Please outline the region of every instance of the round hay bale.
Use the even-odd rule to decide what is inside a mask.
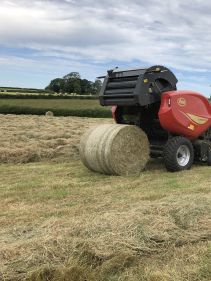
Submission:
[[[89,129],[82,137],[80,142],[80,146],[79,150],[81,159],[85,166],[94,171],[102,173],[111,174],[111,172],[110,168],[105,166],[107,165],[102,161],[104,160],[103,153],[105,151],[100,151],[103,149],[102,147],[105,142],[105,137],[113,128],[117,126],[118,125],[103,124],[105,125],[96,126]]]
[[[55,114],[51,111],[47,111],[45,114],[45,116],[53,117],[54,115]]]
[[[144,168],[149,158],[150,149],[148,139],[145,133],[141,129],[136,126],[115,124],[104,124],[90,129],[81,137],[79,152],[80,152],[80,157],[85,166],[91,170],[102,173],[113,175],[120,175],[139,174]]]

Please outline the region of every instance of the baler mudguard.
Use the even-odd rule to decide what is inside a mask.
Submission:
[[[170,91],[162,94],[161,100],[161,104],[160,109],[158,114],[161,126],[166,130],[170,132],[175,134],[184,136],[190,139],[196,139],[210,128],[211,128],[211,106],[207,98],[198,93],[190,91]]]
[[[144,106],[160,101],[160,97],[162,92],[167,91],[176,90],[177,79],[173,73],[167,68],[162,66],[157,65],[149,68],[140,69],[124,70],[117,69],[109,70],[107,75],[104,80],[99,96],[101,106],[102,105],[130,106],[137,105]]]

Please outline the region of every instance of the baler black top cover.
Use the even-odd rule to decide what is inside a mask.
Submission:
[[[129,106],[136,105],[144,106],[160,101],[160,96],[162,92],[167,91],[176,90],[176,84],[178,80],[172,72],[168,68],[161,66],[152,66],[152,67],[143,69],[121,70],[117,68],[112,70],[109,70],[107,75],[104,80],[99,96],[101,105],[116,105],[120,106],[125,105]]]

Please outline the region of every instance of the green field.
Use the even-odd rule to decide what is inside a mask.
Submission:
[[[96,109],[94,108],[100,109],[98,108],[104,109],[100,105],[98,100],[65,100],[67,99],[61,100],[53,99],[49,100],[45,99],[21,99],[23,100],[17,99],[10,99],[12,100],[6,99],[0,99],[0,106],[6,105],[11,106],[15,106],[22,107],[20,106],[26,107],[35,108],[39,108],[66,109],[70,108],[79,109]]]
[[[7,281],[179,281],[210,281],[211,273],[211,175],[211,168],[204,165],[194,165],[191,170],[178,173],[170,173],[165,170],[162,160],[151,160],[144,171],[138,177],[110,176],[98,174],[87,170],[79,160],[78,147],[81,134],[90,126],[112,121],[113,120],[72,117],[57,117],[0,115],[0,171],[0,280]]]
[[[109,107],[101,107],[98,100],[78,99],[6,99],[0,98],[0,113],[25,114],[36,114],[40,115],[45,114],[46,111],[51,111],[57,116],[77,116],[98,117],[111,117],[111,112]]]
[[[43,89],[29,88],[10,87],[0,87],[0,93],[6,93],[10,94],[8,93],[15,94],[24,94],[26,93],[31,94],[35,93],[33,94],[42,94],[50,92]]]

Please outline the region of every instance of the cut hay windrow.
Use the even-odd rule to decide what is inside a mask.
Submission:
[[[129,125],[109,124],[103,124],[90,129],[82,136],[80,144],[80,156],[82,161],[87,168],[96,172],[113,175],[122,175],[139,174],[144,168],[149,159],[149,152],[150,154],[148,138],[145,133],[138,127]]]
[[[0,163],[25,163],[45,161],[68,162],[68,163],[72,160],[79,160],[79,144],[81,136],[91,126],[95,126],[98,124],[113,122],[114,120],[93,118],[44,116],[28,115],[0,115],[0,141],[1,145],[0,150]]]

